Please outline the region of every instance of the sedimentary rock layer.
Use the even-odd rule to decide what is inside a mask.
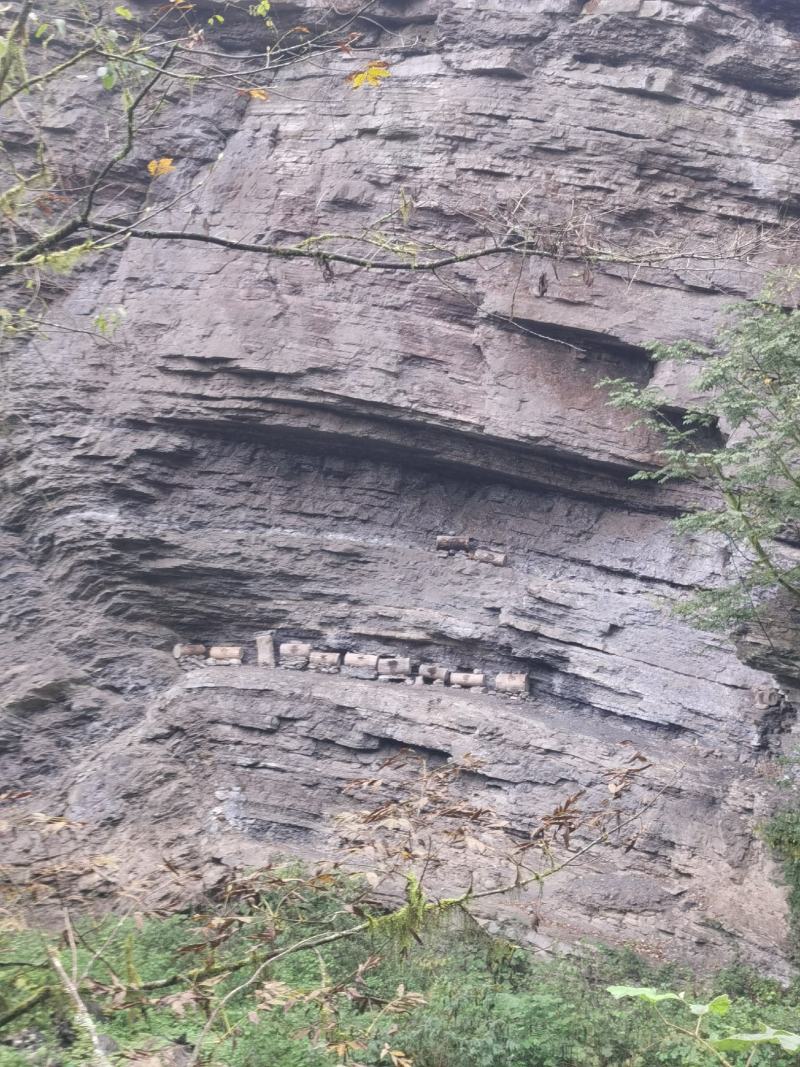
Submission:
[[[631,472],[656,462],[657,441],[606,405],[602,377],[652,378],[648,340],[709,339],[728,302],[757,292],[768,268],[794,255],[791,222],[799,210],[800,50],[789,12],[766,19],[745,4],[653,0],[495,0],[419,0],[375,4],[356,18],[363,52],[294,65],[271,86],[268,101],[173,100],[181,124],[147,149],[176,158],[175,172],[147,192],[164,225],[240,239],[286,241],[321,232],[361,233],[392,212],[393,236],[460,248],[522,231],[532,254],[454,267],[433,278],[275,260],[186,242],[131,242],[118,257],[81,270],[50,318],[78,333],[49,330],[8,361],[3,606],[7,686],[2,728],[5,779],[82,822],[95,841],[145,857],[184,844],[198,863],[257,862],[275,847],[324,852],[341,784],[406,744],[441,759],[470,750],[486,761],[475,794],[492,793],[521,823],[576,788],[600,790],[625,741],[654,760],[651,791],[670,783],[634,849],[593,858],[545,913],[540,936],[559,942],[593,935],[711,964],[742,951],[778,973],[784,971],[784,897],[754,831],[772,802],[767,770],[793,723],[790,702],[760,708],[753,691],[774,684],[767,655],[756,670],[741,663],[729,641],[695,631],[668,612],[677,596],[735,573],[727,547],[676,538],[668,521],[702,492],[629,482]],[[254,634],[267,630],[316,646],[531,676],[532,699],[516,707],[484,694],[456,694],[255,667]],[[171,654],[175,642],[250,647],[250,664],[183,673]],[[353,91],[345,79],[362,57],[385,57],[392,74],[380,91]],[[435,550],[439,536],[466,536],[505,559],[505,567]],[[97,310],[124,304],[126,323],[111,339],[87,336]],[[654,374],[680,409],[692,388],[660,368]],[[300,2],[284,17],[310,23],[331,13]],[[789,693],[792,657],[784,657],[777,687]],[[224,47],[244,45],[233,24]]]

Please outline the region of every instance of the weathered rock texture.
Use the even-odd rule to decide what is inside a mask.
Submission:
[[[767,770],[793,721],[790,707],[758,709],[752,689],[775,684],[766,653],[758,671],[741,663],[728,641],[692,630],[665,610],[683,591],[720,580],[732,563],[722,547],[676,539],[668,523],[692,493],[627,481],[638,465],[652,463],[657,443],[606,406],[599,379],[625,374],[648,380],[647,340],[709,339],[726,303],[757,291],[768,268],[792,256],[790,224],[800,211],[800,38],[791,5],[672,0],[568,0],[415,0],[374,4],[356,23],[365,51],[288,68],[264,101],[176,100],[181,124],[152,146],[178,165],[147,194],[156,206],[203,182],[158,221],[235,238],[286,240],[321,232],[359,233],[410,197],[410,237],[457,246],[517,224],[618,252],[616,264],[546,256],[487,260],[427,278],[285,262],[194,244],[132,242],[116,262],[85,270],[50,318],[81,331],[100,307],[125,304],[128,323],[110,342],[55,330],[8,361],[3,632],[7,674],[3,778],[84,823],[95,841],[129,855],[192,854],[198,863],[259,861],[271,850],[324,852],[340,785],[406,745],[444,757],[469,751],[486,761],[474,789],[525,825],[578,787],[599,793],[628,741],[652,759],[651,790],[667,786],[630,853],[606,852],[571,874],[545,911],[539,937],[568,943],[585,934],[711,965],[740,953],[784,974],[785,895],[754,831],[773,803]],[[495,698],[255,667],[254,635],[267,629],[323,647],[397,655],[459,668],[531,672],[533,697],[518,706]],[[182,672],[170,653],[175,641],[246,646],[246,665]],[[435,553],[437,534],[467,535],[509,557],[505,568]],[[351,91],[344,78],[365,55],[386,58],[392,75],[381,91]],[[331,14],[300,1],[280,17],[312,23]],[[792,655],[783,656],[781,686],[791,688]],[[689,386],[665,379],[679,408]],[[624,262],[649,248],[652,265]],[[227,47],[242,47],[233,25]]]

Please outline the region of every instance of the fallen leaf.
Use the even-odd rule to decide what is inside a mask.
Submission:
[[[147,164],[147,169],[150,175],[155,178],[169,174],[174,170],[173,162],[172,158],[166,157],[152,160]]]

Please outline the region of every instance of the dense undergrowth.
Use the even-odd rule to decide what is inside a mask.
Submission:
[[[800,962],[800,810],[788,809],[776,813],[763,829],[762,835],[782,867],[784,878],[789,889],[788,899],[792,940],[792,949],[795,960]]]
[[[800,1009],[800,988],[782,989],[743,970],[730,970],[703,984],[672,966],[654,967],[631,953],[588,949],[580,960],[542,959],[503,940],[486,936],[468,915],[448,913],[430,918],[403,947],[379,922],[357,936],[296,953],[268,965],[246,989],[230,998],[214,1017],[212,1007],[254,973],[253,953],[347,927],[360,912],[355,879],[340,876],[308,893],[306,881],[281,878],[246,898],[218,900],[203,912],[79,922],[62,934],[20,929],[0,934],[0,1018],[47,987],[48,995],[0,1029],[0,1067],[87,1067],[93,1056],[67,992],[54,983],[48,945],[56,948],[67,974],[83,976],[82,995],[111,1064],[188,1065],[193,1048],[212,1019],[196,1063],[229,1067],[333,1067],[340,1064],[404,1067],[686,1067],[718,1063],[712,1054],[664,1026],[664,1018],[682,1022],[683,1005],[667,1002],[655,1009],[610,998],[605,988],[619,982],[645,984],[706,996],[726,992],[734,1001],[725,1022],[709,1020],[707,1034],[758,1029],[764,1024],[796,1030]],[[797,1065],[798,1056],[766,1047],[730,1056],[731,1064]]]

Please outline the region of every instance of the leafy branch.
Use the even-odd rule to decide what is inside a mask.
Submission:
[[[653,360],[698,366],[699,373],[693,388],[706,399],[681,411],[657,388],[640,386],[625,379],[608,379],[599,384],[609,389],[611,406],[634,411],[637,423],[658,431],[662,440],[657,469],[640,471],[633,478],[652,481],[693,480],[716,492],[717,502],[688,513],[675,522],[680,533],[721,536],[747,562],[743,575],[731,586],[705,591],[681,607],[684,613],[709,628],[727,629],[753,617],[758,604],[772,591],[782,590],[794,601],[800,600],[800,565],[794,560],[800,532],[800,394],[797,389],[800,372],[800,312],[766,297],[737,307],[711,350],[686,342],[670,346],[652,345]]]
[[[638,752],[621,767],[608,768],[609,797],[591,805],[582,792],[566,798],[523,833],[512,829],[496,811],[473,803],[470,779],[480,771],[480,761],[468,756],[436,766],[406,751],[379,766],[377,778],[348,783],[342,794],[362,801],[358,811],[339,817],[341,851],[361,874],[322,869],[309,876],[269,870],[230,876],[221,892],[222,908],[204,927],[205,938],[183,949],[204,954],[195,967],[174,967],[165,974],[141,979],[132,964],[122,968],[109,961],[105,951],[137,904],[133,902],[99,943],[85,933],[75,933],[68,911],[64,908],[64,937],[70,949],[72,975],[55,966],[53,950],[46,955],[56,976],[4,1012],[4,1025],[31,1014],[47,999],[57,1006],[65,993],[77,1013],[79,1001],[101,998],[114,1011],[145,1009],[163,1001],[202,1003],[206,1016],[195,1042],[190,1063],[199,1063],[212,1037],[219,1042],[230,1040],[240,1024],[228,1012],[263,981],[273,982],[274,968],[297,956],[317,954],[335,945],[385,942],[400,951],[420,938],[429,925],[459,915],[471,922],[475,904],[510,896],[519,904],[527,887],[540,893],[544,884],[603,845],[625,842],[626,828],[643,818],[670,786],[671,782],[625,812],[619,804],[650,765]],[[472,875],[456,894],[444,895],[425,885],[434,877],[451,885],[465,853],[473,870],[509,868],[509,877],[488,886]],[[26,834],[34,827],[56,840],[79,829],[60,817],[21,814],[19,826]],[[341,904],[321,917],[315,929],[298,932],[295,916],[331,893],[341,894]],[[70,866],[58,862],[57,897],[72,897],[73,878],[86,878],[86,869],[79,861]],[[338,995],[323,973],[323,985],[304,999],[329,1004]],[[415,994],[402,994],[384,1008],[391,1013],[413,1007]],[[21,884],[6,913],[21,913],[27,893]],[[393,906],[390,902],[398,878],[403,884],[403,899]],[[38,893],[51,876],[43,869],[34,884]],[[97,963],[110,977],[101,982],[94,975]],[[90,956],[79,967],[78,948]],[[366,958],[359,965],[359,973],[370,965]]]
[[[209,233],[147,225],[153,213],[143,206],[140,188],[126,183],[123,191],[137,201],[127,211],[111,215],[108,180],[141,143],[147,123],[140,118],[147,104],[154,116],[173,90],[180,93],[204,88],[235,93],[252,101],[267,102],[277,74],[299,61],[335,56],[358,61],[358,68],[341,79],[350,90],[381,92],[392,76],[391,64],[364,43],[364,34],[354,28],[370,9],[371,0],[330,25],[277,27],[269,4],[230,0],[224,11],[203,20],[190,0],[176,0],[160,9],[148,25],[140,25],[125,4],[116,6],[113,18],[95,23],[88,16],[54,20],[53,27],[41,23],[33,33],[31,0],[26,0],[1,42],[4,48],[0,62],[0,107],[22,100],[34,124],[64,72],[87,68],[88,60],[105,61],[94,73],[113,102],[119,99],[122,143],[105,158],[90,159],[86,191],[64,194],[47,187],[51,167],[42,164],[30,175],[15,174],[13,184],[1,195],[12,251],[0,260],[0,276],[18,279],[24,291],[48,267],[62,271],[83,257],[119,249],[129,241],[191,242],[283,260],[304,260],[321,265],[327,278],[335,263],[366,270],[433,275],[448,268],[488,258],[517,257],[522,265],[531,256],[582,262],[588,276],[597,264],[665,266],[679,259],[685,266],[726,255],[746,260],[763,240],[758,234],[728,249],[703,251],[686,245],[618,249],[602,239],[591,219],[576,212],[556,224],[540,218],[533,189],[514,198],[508,206],[462,212],[476,227],[460,248],[412,239],[409,223],[413,205],[405,201],[401,211],[405,234],[399,238],[383,228],[386,216],[360,234],[311,234],[291,244],[247,241]],[[227,18],[248,18],[265,38],[263,49],[237,57],[214,47],[212,38]],[[154,181],[176,169],[171,158],[151,161],[147,169]],[[43,62],[49,40],[71,53],[53,66]],[[37,153],[45,161],[54,152],[41,123]],[[28,74],[26,59],[40,69]],[[52,224],[53,205],[63,205]]]
[[[723,1067],[735,1067],[734,1063],[725,1055],[730,1052],[744,1052],[749,1054],[745,1067],[751,1063],[759,1048],[766,1046],[778,1047],[783,1051],[791,1053],[800,1052],[800,1034],[763,1025],[759,1032],[743,1033],[734,1031],[723,1035],[703,1033],[703,1023],[724,1018],[731,1010],[731,998],[724,993],[705,1003],[691,1003],[684,993],[660,992],[651,987],[611,986],[607,991],[616,999],[634,999],[649,1005],[653,1008],[663,1024],[666,1032],[679,1035],[691,1044],[707,1052]],[[676,1003],[687,1009],[696,1019],[694,1027],[688,1027],[666,1016],[661,1009],[665,1003]]]

